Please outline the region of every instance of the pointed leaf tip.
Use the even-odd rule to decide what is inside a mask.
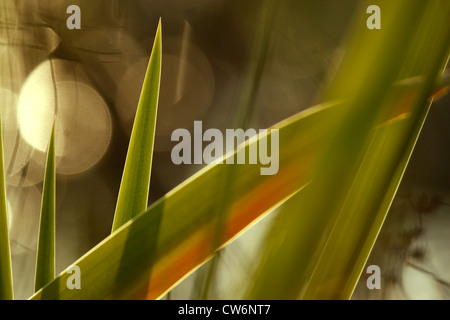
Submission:
[[[37,259],[36,263],[35,286],[35,292],[43,287],[55,277],[55,193],[56,181],[55,158],[55,124],[56,120],[54,120],[52,128],[47,157],[43,186],[39,232]]]
[[[136,113],[121,183],[117,202],[112,231],[115,231],[128,221],[147,209],[153,151],[160,83],[161,70],[162,50],[161,21],[160,20],[156,33],[141,94]]]

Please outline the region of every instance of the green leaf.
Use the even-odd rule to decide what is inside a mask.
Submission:
[[[55,124],[53,124],[47,157],[43,186],[39,232],[35,280],[35,292],[37,291],[54,279],[55,275],[55,189],[56,185],[55,160]]]
[[[157,30],[140,98],[133,127],[123,174],[118,197],[112,230],[113,232],[129,220],[147,209],[154,141],[158,100],[160,83],[162,52],[162,40],[161,21],[159,21]]]
[[[395,194],[429,109],[430,103],[429,99],[440,70],[448,57],[449,39],[448,16],[450,9],[449,1],[379,1],[383,14],[383,30],[370,31],[364,28],[357,29],[354,39],[348,50],[346,59],[328,93],[328,98],[346,98],[345,112],[328,140],[328,146],[319,158],[310,185],[286,204],[268,237],[267,246],[248,297],[252,299],[346,299],[350,298]],[[398,86],[398,80],[419,76],[420,84],[412,91]],[[393,109],[407,108],[388,122],[379,123],[377,119],[389,117]]]
[[[12,300],[13,296],[12,273],[11,264],[10,245],[8,228],[7,213],[6,192],[4,171],[3,150],[2,127],[0,119],[0,300]]]

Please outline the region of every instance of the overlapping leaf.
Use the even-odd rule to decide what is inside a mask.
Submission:
[[[384,13],[382,30],[373,31],[357,27],[355,38],[348,50],[346,59],[328,93],[329,98],[346,98],[346,112],[334,131],[323,154],[319,157],[311,185],[287,203],[271,233],[269,243],[249,297],[253,298],[316,299],[348,299],[351,295],[397,189],[430,106],[429,97],[448,54],[449,42],[449,26],[447,17],[450,12],[449,2],[444,1],[378,1]],[[413,77],[421,83],[413,91],[393,83],[399,80]],[[377,123],[378,120],[398,112],[398,108],[403,108],[399,115],[386,122]]]

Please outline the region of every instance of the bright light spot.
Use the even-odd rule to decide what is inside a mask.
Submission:
[[[18,118],[20,131],[22,136],[30,145],[39,150],[45,152],[48,145],[57,105],[55,104],[56,98],[58,94],[57,85],[52,82],[52,67],[48,60],[37,67],[30,75],[25,82],[20,93],[18,108]],[[63,139],[57,139],[56,145],[57,155],[61,155]]]
[[[59,160],[56,170],[60,173],[72,174],[85,171],[99,161],[106,151],[111,139],[112,124],[109,111],[102,97],[92,88],[75,77],[70,78],[70,70],[76,70],[72,63],[59,60],[45,62],[38,66],[28,78],[23,86],[19,99],[18,114],[19,126],[21,134],[26,141],[36,149],[45,152],[47,148],[51,132],[52,124],[57,113],[55,132],[56,154]]]

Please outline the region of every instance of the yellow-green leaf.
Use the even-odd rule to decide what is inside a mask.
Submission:
[[[294,197],[283,208],[277,222],[270,233],[268,244],[252,288],[247,297],[257,299],[346,299],[350,298],[395,194],[427,114],[430,104],[428,98],[432,93],[441,68],[447,59],[450,39],[448,19],[450,5],[448,1],[399,1],[377,1],[382,8],[384,25],[381,30],[358,29],[336,78],[328,93],[328,97],[346,99],[346,111],[338,121],[323,153],[318,159],[311,183],[305,190]],[[398,81],[418,77],[420,84],[412,91],[407,87],[398,87]],[[364,25],[359,18],[356,25]],[[379,123],[382,118],[391,120]],[[389,117],[394,113],[400,113],[395,117]]]
[[[133,127],[123,174],[118,197],[112,231],[116,230],[130,219],[143,212],[147,209],[152,159],[155,133],[157,110],[160,82],[162,54],[162,39],[161,22],[160,20],[157,30],[140,98]]]
[[[55,146],[55,125],[53,125],[48,151],[44,178],[43,187],[39,233],[36,265],[35,284],[35,291],[37,291],[55,278],[55,203],[56,181]]]
[[[6,190],[5,185],[3,152],[2,125],[0,119],[0,300],[9,300],[13,299],[12,273],[11,266],[10,244],[9,237],[7,215]]]

